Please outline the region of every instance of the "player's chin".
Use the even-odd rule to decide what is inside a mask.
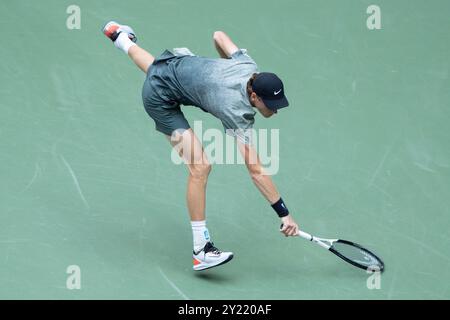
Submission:
[[[273,111],[265,106],[266,105],[255,104],[251,102],[252,106],[256,108],[263,117],[268,118],[274,115],[276,112]]]
[[[266,111],[261,114],[266,118],[268,118],[272,117],[275,113],[276,112],[270,111]]]

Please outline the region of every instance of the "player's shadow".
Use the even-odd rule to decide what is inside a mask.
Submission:
[[[221,283],[229,283],[235,280],[235,279],[223,274],[218,273],[213,270],[207,270],[203,271],[194,273],[194,277],[202,281],[207,281],[207,282],[220,284]]]

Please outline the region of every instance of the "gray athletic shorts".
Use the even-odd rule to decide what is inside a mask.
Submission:
[[[172,74],[170,67],[171,62],[175,59],[180,59],[183,55],[176,55],[171,52],[166,50],[157,58],[149,68],[147,72],[147,76],[142,89],[142,96],[144,107],[149,116],[153,119],[157,130],[169,136],[176,130],[185,130],[190,128],[189,124],[182,112],[178,100],[168,88]]]

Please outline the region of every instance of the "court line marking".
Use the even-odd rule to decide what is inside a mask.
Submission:
[[[448,262],[450,262],[450,258],[444,253],[439,250],[434,248],[433,246],[419,240],[405,233],[399,232],[383,224],[379,223],[375,221],[374,223],[381,229],[387,230],[391,235],[402,238],[411,242],[427,250],[437,256]]]
[[[22,192],[24,192],[29,189],[36,179],[41,172],[41,170],[38,164],[38,162],[36,162],[35,165],[35,170],[34,174],[32,178],[25,188],[24,188]]]
[[[68,169],[71,176],[79,194],[83,202],[87,208],[88,209],[90,209],[90,207],[85,197],[84,196],[77,178],[69,163],[66,160],[63,155],[60,155],[61,158],[64,163]]]
[[[436,171],[420,163],[416,162],[413,163],[413,164],[423,170],[428,172],[435,173]]]
[[[176,290],[179,295],[183,297],[183,299],[188,300],[190,300],[176,285],[166,276],[160,267],[158,267],[159,272],[160,272],[163,277],[170,285],[174,290]]]

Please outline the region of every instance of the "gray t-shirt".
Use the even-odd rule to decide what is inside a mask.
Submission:
[[[253,59],[247,54],[245,49],[239,49],[228,59],[207,58],[193,55],[184,55],[172,60],[170,64],[174,77],[170,83],[169,88],[180,104],[196,106],[220,119],[226,132],[235,136],[245,143],[249,143],[251,137],[250,133],[253,125],[255,112],[249,101],[246,89],[246,85],[252,74],[257,72],[257,66]]]

